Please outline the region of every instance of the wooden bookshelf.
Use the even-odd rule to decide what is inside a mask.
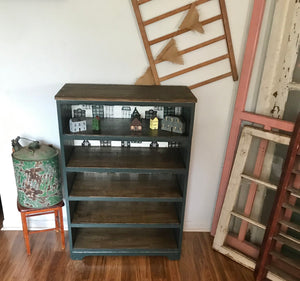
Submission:
[[[171,259],[176,259],[180,258],[191,145],[194,115],[194,110],[196,99],[187,87],[179,86],[141,86],[119,85],[75,84],[66,84],[55,97],[57,104],[58,119],[60,135],[62,170],[68,221],[71,259],[80,259],[92,255],[153,255],[166,256]],[[100,131],[94,131],[89,126],[85,132],[71,133],[69,127],[69,121],[73,116],[74,105],[92,108],[119,106],[128,107],[148,107],[168,109],[180,108],[181,116],[185,121],[185,131],[182,135],[160,129],[154,130],[149,129],[149,120],[142,119],[142,131],[136,132],[130,130],[130,118],[100,118],[101,127]],[[77,144],[84,140],[94,141],[92,146],[82,146]],[[157,147],[150,147],[151,142],[157,143],[162,141],[165,145]],[[91,124],[91,117],[86,117],[87,123]],[[114,141],[120,145],[110,145]],[[109,145],[100,145],[107,141]],[[142,143],[137,146],[131,144]],[[122,145],[125,140],[127,145]]]

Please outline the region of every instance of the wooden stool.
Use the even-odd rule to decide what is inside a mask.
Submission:
[[[61,231],[61,235],[62,249],[65,249],[65,244],[64,231],[63,222],[62,207],[64,206],[64,202],[62,201],[57,204],[56,205],[44,208],[36,209],[38,208],[28,208],[21,206],[17,201],[17,206],[18,210],[21,214],[22,223],[23,229],[23,233],[27,251],[28,256],[29,255],[31,254],[29,240],[29,234],[37,233],[42,232],[51,231],[55,230],[57,232]],[[33,231],[29,231],[27,225],[27,218],[29,217],[41,215],[52,214],[52,212],[55,216],[55,228],[40,230]]]

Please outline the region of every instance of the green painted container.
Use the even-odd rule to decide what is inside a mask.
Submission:
[[[18,143],[19,137],[15,140],[18,145],[13,145],[15,150],[12,155],[13,164],[18,194],[18,201],[22,206],[30,208],[43,208],[55,205],[62,200],[62,196],[60,175],[58,155],[58,151],[53,147],[46,145],[40,145],[39,142],[32,142],[29,146],[23,147]]]

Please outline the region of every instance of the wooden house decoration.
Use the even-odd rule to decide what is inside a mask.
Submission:
[[[131,117],[130,113],[131,111],[131,107],[129,106],[123,106],[122,109],[122,118],[129,118]]]
[[[141,118],[141,116],[136,107],[135,108],[133,112],[132,111],[131,118],[132,120],[136,118],[140,120]]]
[[[98,116],[101,118],[104,118],[104,106],[102,105],[92,105],[92,115],[93,117]]]
[[[145,119],[150,120],[152,117],[157,116],[157,111],[151,109],[146,111],[145,112]]]
[[[114,106],[112,105],[104,105],[103,110],[104,108],[104,118],[114,118]]]
[[[178,116],[165,116],[163,120],[161,122],[161,129],[163,130],[181,134],[183,134],[185,130],[185,124],[182,118]]]
[[[86,111],[80,108],[76,109],[73,111],[73,114],[74,118],[86,117]]]
[[[100,147],[111,147],[112,145],[110,140],[101,140],[100,143]]]
[[[121,141],[121,147],[130,147],[131,146],[130,141]]]
[[[159,147],[159,143],[157,141],[153,141],[150,143],[150,147],[153,148],[158,148]]]
[[[155,130],[159,129],[158,128],[159,120],[157,116],[152,116],[154,117],[150,118],[150,129]]]
[[[97,116],[93,118],[92,123],[92,130],[95,131],[99,131],[100,129],[100,118],[101,117]]]
[[[84,140],[81,145],[84,146],[91,146],[91,144],[88,140]]]
[[[69,121],[69,127],[71,132],[74,133],[84,131],[86,131],[87,127],[86,122],[86,120],[82,118],[71,118]]]
[[[132,119],[130,126],[130,130],[133,131],[141,131],[142,129],[142,125],[141,121],[137,118],[133,118],[135,119]]]
[[[164,117],[168,116],[175,115],[175,107],[164,107]]]
[[[85,104],[71,105],[72,111],[72,118],[80,118],[89,117],[93,117],[93,112],[92,105]]]

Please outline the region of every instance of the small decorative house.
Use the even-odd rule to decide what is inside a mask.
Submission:
[[[130,130],[133,131],[141,131],[142,129],[142,125],[141,121],[137,118],[134,118],[131,122],[130,126]]]
[[[136,107],[135,108],[131,115],[131,119],[133,120],[135,118],[139,119],[140,121],[141,117],[141,116]]]
[[[147,111],[145,111],[145,119],[150,120],[152,117],[157,116],[157,111],[155,111],[151,109]]]
[[[156,148],[160,146],[159,145],[157,141],[152,141],[150,144],[151,149],[152,148]]]
[[[161,122],[161,129],[163,130],[181,134],[183,134],[185,130],[185,125],[184,121],[181,117],[177,116],[165,116],[165,117]]]
[[[129,106],[122,106],[122,118],[130,118],[131,116],[130,111],[131,113],[131,107]]]
[[[104,106],[102,105],[92,105],[92,115],[93,117],[98,116],[100,117],[98,118],[104,118]]]
[[[152,116],[154,117],[150,118],[150,129],[155,130],[159,129],[158,128],[159,120],[157,116]]]
[[[93,112],[92,105],[84,104],[76,104],[71,106],[72,110],[72,118],[78,118],[89,117],[93,117]]]
[[[110,140],[101,140],[100,142],[100,146],[103,147],[111,147],[111,145],[112,145]]]
[[[91,144],[88,140],[84,140],[81,145],[84,146],[91,146]]]
[[[71,118],[69,121],[69,127],[71,132],[73,133],[77,132],[86,131],[87,127],[86,124],[86,120],[82,118]]]
[[[73,114],[74,118],[86,117],[86,111],[80,108],[73,110]]]
[[[175,114],[175,107],[166,107],[165,105],[164,110],[164,117],[169,116],[174,116]]]
[[[99,116],[95,116],[97,117],[93,118],[92,123],[92,130],[97,131],[101,130],[100,129],[100,118]]]
[[[121,141],[121,147],[130,147],[131,146],[130,141]]]

